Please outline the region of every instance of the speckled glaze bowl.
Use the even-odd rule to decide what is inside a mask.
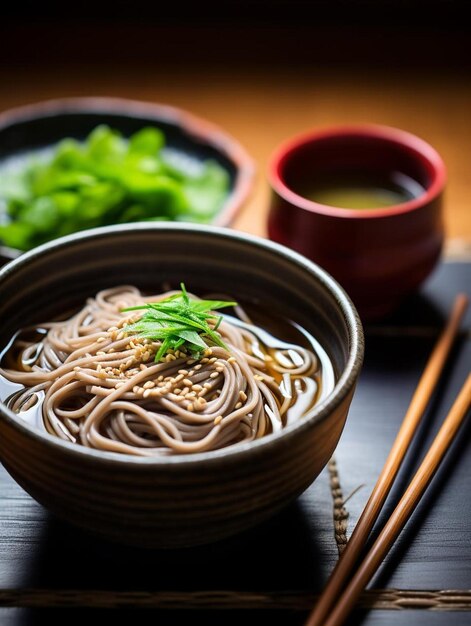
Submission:
[[[133,457],[88,449],[63,441],[26,424],[0,403],[0,460],[18,483],[39,502],[66,521],[114,541],[132,545],[166,548],[206,543],[230,536],[271,516],[304,491],[322,470],[336,447],[344,425],[363,359],[363,335],[360,321],[347,295],[327,273],[305,258],[277,244],[227,229],[168,224],[131,224],[87,231],[51,242],[21,256],[0,270],[0,346],[4,346],[20,325],[46,320],[71,307],[81,306],[85,297],[111,285],[130,284],[155,291],[165,282],[176,286],[182,279],[192,290],[228,292],[243,302],[259,303],[298,322],[315,335],[331,358],[338,379],[333,392],[304,419],[277,433],[250,443],[210,452],[156,459]]]

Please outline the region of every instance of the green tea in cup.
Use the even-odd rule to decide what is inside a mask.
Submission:
[[[356,209],[378,209],[398,205],[418,197],[425,192],[424,186],[409,176],[400,172],[387,173],[378,171],[367,171],[339,170],[341,171],[325,172],[321,171],[315,172],[305,181],[299,185],[298,193],[307,199],[320,204],[339,208]]]

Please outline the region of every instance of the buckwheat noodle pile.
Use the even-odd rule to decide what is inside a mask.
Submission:
[[[295,403],[301,382],[318,370],[316,355],[301,346],[288,349],[268,350],[249,328],[224,320],[217,329],[229,350],[212,345],[196,359],[185,351],[171,350],[159,363],[153,360],[162,343],[126,334],[126,326],[139,318],[139,312],[123,313],[121,309],[147,302],[158,302],[176,292],[145,296],[135,287],[123,286],[102,291],[87,301],[83,309],[68,320],[40,325],[43,335],[31,342],[16,340],[20,349],[17,368],[0,369],[0,373],[8,380],[24,387],[9,405],[18,414],[41,401],[42,418],[47,431],[63,439],[96,449],[143,456],[180,454],[207,451],[258,438],[284,427],[288,410]]]

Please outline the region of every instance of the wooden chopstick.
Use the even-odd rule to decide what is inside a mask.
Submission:
[[[437,470],[445,454],[458,431],[471,405],[471,373],[466,381],[420,466],[393,512],[381,532],[337,602],[335,607],[324,622],[324,626],[341,626],[353,607],[360,594],[379,567],[391,547],[420,501],[426,489]]]
[[[326,618],[341,592],[367,541],[368,537],[389,493],[418,426],[435,388],[452,346],[468,304],[468,298],[463,294],[459,294],[456,298],[445,328],[439,338],[430,356],[384,466],[360,518],[342,555],[337,563],[323,592],[307,621],[305,626],[324,626]]]

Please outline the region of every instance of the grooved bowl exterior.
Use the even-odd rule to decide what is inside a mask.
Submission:
[[[155,290],[166,280],[172,285],[184,280],[195,292],[206,289],[229,292],[241,300],[260,301],[290,317],[314,333],[328,353],[340,377],[332,394],[303,420],[277,434],[224,450],[154,460],[88,450],[65,442],[24,424],[0,403],[0,459],[17,482],[39,502],[65,520],[111,540],[132,545],[165,548],[202,544],[227,537],[266,519],[295,498],[310,485],[328,461],[341,435],[362,361],[363,347],[361,324],[347,296],[326,273],[302,257],[275,244],[219,228],[157,224],[98,229],[53,242],[24,255],[0,270],[0,347],[4,345],[19,323],[15,312],[22,311],[22,323],[39,321],[79,303],[102,287],[128,283]]]

